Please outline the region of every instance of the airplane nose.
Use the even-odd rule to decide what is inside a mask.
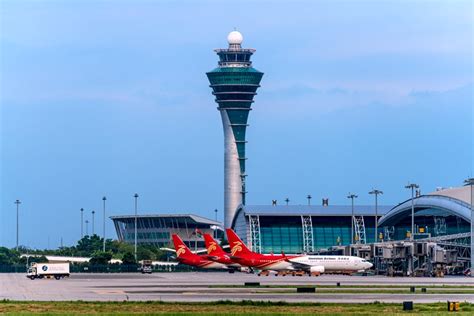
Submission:
[[[373,267],[373,264],[371,263],[366,264],[368,265],[367,269],[369,269]]]

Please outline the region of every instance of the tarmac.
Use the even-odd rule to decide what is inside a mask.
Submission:
[[[42,301],[141,301],[156,300],[176,302],[206,302],[224,300],[240,301],[245,300],[301,302],[364,303],[375,302],[398,303],[411,300],[415,303],[425,303],[455,301],[474,303],[474,278],[466,277],[424,278],[368,276],[323,275],[318,277],[300,276],[258,276],[253,274],[239,273],[230,274],[225,272],[184,272],[180,273],[155,273],[147,276],[137,273],[108,274],[94,273],[76,273],[62,280],[48,279],[29,280],[21,273],[0,274],[0,299]],[[337,293],[345,289],[336,287],[330,289],[336,293],[318,293],[318,285],[335,285],[339,282],[343,286],[360,286],[360,293]],[[385,290],[391,290],[390,286],[406,286],[407,293],[395,294],[368,292],[366,287],[371,285],[386,286]],[[295,288],[288,288],[287,285],[316,286],[316,293],[297,293]],[[271,288],[244,287],[244,282],[258,282],[262,285],[271,285]],[[417,288],[416,294],[407,292],[411,285]],[[455,292],[469,290],[473,293],[461,294]],[[420,293],[421,286],[427,288],[427,293]],[[434,288],[444,293],[429,293]],[[439,288],[447,284],[449,288]]]

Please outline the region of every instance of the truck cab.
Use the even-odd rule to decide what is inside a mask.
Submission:
[[[143,260],[140,270],[142,274],[146,274],[145,273],[151,274],[152,272],[152,260]]]

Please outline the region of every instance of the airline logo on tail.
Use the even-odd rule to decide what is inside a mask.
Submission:
[[[236,256],[234,255],[238,252],[241,252],[242,250],[242,243],[238,241],[233,243],[234,244],[232,248],[231,247],[231,252],[232,256]]]
[[[179,256],[183,254],[186,252],[186,246],[184,245],[179,245],[177,251],[176,249],[176,253],[177,257],[181,257]]]
[[[213,242],[210,242],[208,247],[207,250],[208,254],[211,254],[212,251],[216,251],[217,250],[217,246],[216,242],[212,241]]]

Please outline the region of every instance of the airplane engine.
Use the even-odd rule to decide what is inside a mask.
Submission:
[[[310,273],[324,273],[325,271],[325,270],[324,266],[311,266],[310,269]]]

